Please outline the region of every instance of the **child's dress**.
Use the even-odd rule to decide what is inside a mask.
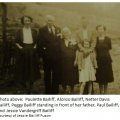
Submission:
[[[96,72],[97,64],[95,57],[95,54],[93,53],[91,53],[87,56],[85,58],[83,52],[77,51],[76,54],[76,64],[78,65],[79,75],[79,82],[83,82],[96,81],[96,75],[95,77]]]

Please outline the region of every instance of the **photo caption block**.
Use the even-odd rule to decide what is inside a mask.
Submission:
[[[1,95],[0,98],[0,119],[3,118],[10,118],[8,119],[15,118],[32,118],[36,119],[43,118],[50,118],[54,120],[55,117],[60,114],[63,115],[65,114],[67,117],[68,113],[71,117],[73,115],[70,113],[73,113],[77,115],[78,113],[82,113],[88,111],[94,111],[103,110],[101,111],[108,110],[110,113],[110,110],[115,110],[119,111],[120,109],[120,96],[100,96],[80,95],[47,95],[49,96],[41,95],[5,95]]]

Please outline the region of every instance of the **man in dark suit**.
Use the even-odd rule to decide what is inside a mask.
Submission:
[[[56,27],[54,24],[54,17],[50,15],[47,15],[46,18],[46,25],[39,30],[38,40],[38,44],[37,45],[38,51],[40,55],[43,59],[44,73],[45,90],[45,94],[58,94],[59,87],[60,75],[60,63],[59,65],[60,61],[60,38],[59,36],[60,32],[60,28]]]

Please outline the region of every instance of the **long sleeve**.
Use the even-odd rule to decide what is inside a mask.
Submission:
[[[43,44],[43,40],[42,29],[39,29],[38,35],[37,38],[37,43],[36,41],[37,46],[37,50],[39,57],[42,57],[42,52]]]
[[[81,42],[83,42],[80,36],[80,31],[77,31],[75,36],[76,38],[76,39],[78,46],[79,50],[84,51],[84,48],[82,44],[84,44]]]
[[[15,43],[20,44],[20,30],[18,30],[15,35]]]
[[[36,45],[37,43],[38,38],[37,40],[38,37],[38,33],[37,30],[33,29],[32,30],[33,40],[33,44]]]
[[[108,49],[111,50],[112,48],[111,40],[112,39],[108,38]]]
[[[96,57],[96,53],[95,52],[91,52],[93,53],[90,53],[90,55],[92,62],[94,68],[98,68]]]
[[[96,38],[96,33],[94,31],[91,36],[91,50],[94,51],[96,46],[97,36]]]
[[[83,67],[83,53],[82,52],[76,51],[76,54],[75,63],[78,67],[78,70],[81,70]]]
[[[22,48],[23,44],[22,37],[22,29],[21,29],[17,31],[15,37],[15,44],[18,48]]]

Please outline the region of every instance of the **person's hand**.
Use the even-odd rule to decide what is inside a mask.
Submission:
[[[88,50],[90,54],[92,52],[94,51],[91,49]]]
[[[89,51],[85,49],[83,53],[85,58],[86,57],[89,55]]]
[[[59,93],[64,93],[64,89],[62,85],[60,83],[59,88]]]
[[[74,66],[76,67],[77,66],[77,62],[75,60],[74,62]]]
[[[19,49],[23,49],[23,47],[22,46],[18,46]]]
[[[81,51],[83,51],[84,53],[85,50],[83,46],[80,50]]]
[[[57,36],[58,37],[62,38],[62,33],[58,33]]]
[[[36,49],[36,45],[34,45],[34,49]]]
[[[22,49],[24,47],[20,46],[17,42],[16,45],[19,49]]]

